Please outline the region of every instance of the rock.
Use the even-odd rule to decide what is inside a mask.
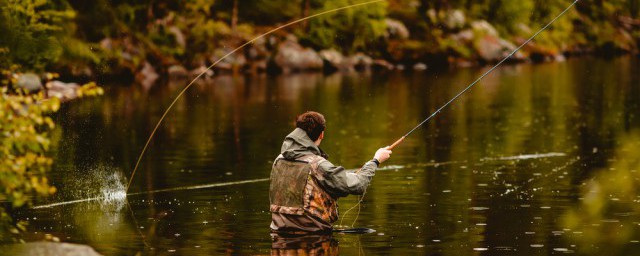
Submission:
[[[489,36],[498,37],[498,33],[497,31],[491,24],[484,20],[477,20],[479,21],[474,21],[471,23],[471,27],[474,32],[475,35],[480,36],[488,35]]]
[[[460,58],[451,57],[448,59],[448,63],[453,66],[461,68],[466,68],[475,66],[476,64],[466,59],[462,58]]]
[[[223,48],[225,49],[216,49],[210,61],[214,63],[221,59],[221,58],[225,57],[212,68],[218,70],[224,70],[231,71],[237,68],[244,66],[247,62],[245,56],[241,52],[237,52],[233,54],[228,55],[231,51],[231,49]]]
[[[94,249],[89,246],[85,245],[66,243],[42,242],[30,242],[32,243],[1,245],[0,249],[3,255],[27,256],[100,256]]]
[[[100,48],[104,49],[105,50],[112,50],[113,48],[113,40],[110,38],[104,38],[99,42]]]
[[[186,45],[186,39],[184,35],[180,29],[176,26],[171,26],[167,28],[168,32],[174,35],[176,42],[179,46],[184,48]]]
[[[214,75],[214,71],[210,69],[207,69],[207,67],[203,65],[202,65],[188,72],[191,77],[196,77],[202,73],[205,73],[201,76],[206,77],[211,77]]]
[[[417,63],[413,65],[413,69],[419,71],[423,71],[427,69],[427,65],[423,63]]]
[[[146,60],[142,67],[135,77],[136,81],[140,83],[144,88],[148,90],[154,83],[158,78],[159,76],[152,65],[148,62]]]
[[[372,65],[373,68],[377,68],[389,70],[393,70],[394,69],[394,65],[387,61],[383,59],[374,59]]]
[[[359,52],[354,55],[349,57],[349,62],[358,70],[365,70],[370,68],[373,63],[373,59],[370,57],[364,54]]]
[[[76,83],[67,83],[55,80],[49,82],[46,84],[47,92],[48,97],[55,97],[61,99],[62,101],[66,101],[77,98],[77,90],[80,86]]]
[[[322,59],[324,63],[325,68],[331,70],[331,69],[336,70],[350,69],[345,61],[346,60],[343,54],[338,51],[334,49],[327,49],[319,52],[319,55]]]
[[[20,89],[25,91],[29,93],[33,93],[42,90],[43,86],[40,78],[38,75],[31,73],[26,73],[18,76],[17,82],[15,85],[15,89]]]
[[[278,45],[278,50],[274,58],[274,61],[277,66],[281,68],[284,73],[287,73],[294,70],[306,70],[321,69],[324,64],[322,58],[313,50],[309,48],[304,48],[296,42],[292,40],[287,40]]]
[[[533,33],[533,32],[530,27],[523,23],[518,23],[516,26],[518,31],[519,31],[523,34],[528,35],[532,35]]]
[[[169,79],[183,79],[188,77],[189,73],[186,68],[180,65],[170,65],[172,66],[168,67],[167,72]]]
[[[463,28],[466,22],[466,19],[463,11],[457,9],[455,10],[450,10],[448,11],[444,22],[447,28],[452,29],[458,29]]]
[[[488,62],[497,61],[501,60],[517,48],[514,44],[503,39],[498,37],[489,35],[485,35],[477,41],[474,45],[476,51],[480,57],[482,59]],[[524,58],[521,52],[517,52],[511,59],[518,60],[523,60]]]
[[[410,35],[410,33],[406,26],[401,22],[397,20],[387,18],[385,21],[387,28],[386,33],[386,37],[391,38],[407,39]]]
[[[463,30],[458,33],[450,35],[449,38],[453,41],[454,41],[459,45],[469,45],[472,43],[475,36],[472,30],[470,29],[466,29],[464,30]]]

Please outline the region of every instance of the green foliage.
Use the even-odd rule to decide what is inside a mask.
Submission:
[[[56,126],[51,118],[45,115],[55,112],[59,109],[60,101],[56,98],[44,100],[42,94],[34,95],[7,95],[5,86],[0,96],[0,200],[10,203],[7,209],[0,207],[0,240],[6,240],[10,237],[9,233],[16,234],[19,230],[24,229],[24,223],[13,223],[7,210],[21,207],[30,203],[32,196],[46,196],[54,193],[57,189],[50,185],[45,175],[52,163],[52,159],[46,156],[50,146],[49,131]]]
[[[491,0],[488,5],[489,9],[487,11],[490,22],[495,25],[500,32],[506,34],[510,34],[517,30],[517,26],[520,24],[529,24],[530,18],[534,8],[534,0],[522,0],[518,1],[506,0]]]
[[[364,50],[373,45],[383,36],[386,31],[386,3],[381,2],[362,8],[355,8],[347,9],[339,13],[333,13],[318,17],[310,21],[308,32],[298,34],[306,42],[317,48],[337,48],[349,53]],[[362,2],[363,1],[345,0],[339,1],[327,1],[318,12],[324,11]]]
[[[76,40],[72,40],[75,12],[62,0],[56,1],[34,0],[10,0],[0,2],[0,30],[4,34],[0,38],[0,58],[5,60],[0,62],[0,68],[6,69],[12,64],[19,64],[25,69],[43,70],[48,64],[56,62],[65,57],[66,52],[73,58],[77,57],[96,60],[92,53],[78,50],[87,46]]]

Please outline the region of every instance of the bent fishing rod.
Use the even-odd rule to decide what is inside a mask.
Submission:
[[[394,142],[394,143],[387,147],[387,149],[391,150],[397,146],[407,137],[417,129],[434,117],[463,94],[470,89],[504,62],[510,58],[523,47],[530,42],[542,32],[545,30],[558,19],[561,17],[580,0],[576,0],[571,4],[558,15],[532,36],[495,65],[490,69],[479,77],[464,89],[435,111],[429,116],[404,135]]]

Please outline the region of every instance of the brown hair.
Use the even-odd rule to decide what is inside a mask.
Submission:
[[[304,130],[312,141],[316,141],[319,137],[321,133],[325,130],[326,124],[325,119],[323,115],[317,112],[312,111],[308,111],[302,114],[301,114],[296,117],[296,127]]]

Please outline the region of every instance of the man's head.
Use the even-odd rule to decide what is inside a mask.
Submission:
[[[296,127],[297,127],[305,131],[306,133],[312,141],[316,142],[318,146],[323,137],[325,128],[326,127],[326,123],[325,119],[323,115],[317,112],[312,111],[308,111],[304,113],[297,116],[296,121]]]

